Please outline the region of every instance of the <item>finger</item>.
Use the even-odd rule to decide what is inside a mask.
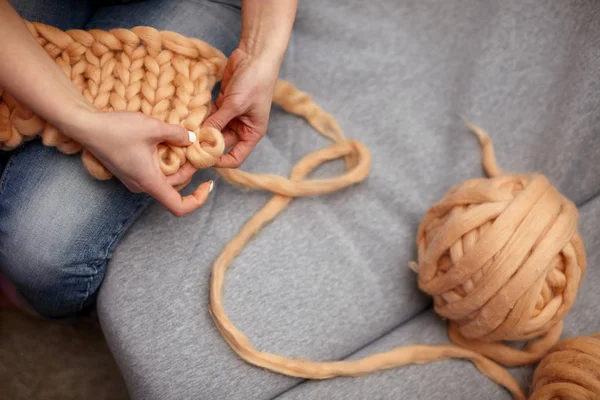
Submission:
[[[140,187],[135,184],[131,184],[123,181],[121,181],[123,184],[130,192],[135,193],[139,193],[143,192],[143,191]]]
[[[234,147],[239,141],[238,135],[232,130],[230,129],[226,129],[226,130],[222,132],[223,137],[225,145],[225,149],[228,149]]]
[[[178,191],[178,192],[185,188],[191,181],[192,179],[190,178],[185,182],[179,185],[173,187]]]
[[[245,160],[256,145],[256,142],[240,141],[228,153],[221,155],[215,164],[215,168],[236,168],[240,166]]]
[[[155,138],[160,142],[165,142],[175,146],[179,146],[184,147],[189,145],[197,139],[194,133],[188,131],[181,126],[175,124],[161,123],[159,128],[155,133]]]
[[[212,127],[222,132],[232,119],[236,118],[240,114],[236,107],[230,106],[224,102],[222,107],[218,108],[217,111],[208,117],[202,125]]]
[[[191,163],[187,162],[180,167],[178,171],[174,174],[166,177],[167,181],[171,186],[175,187],[180,185],[190,180],[194,174],[197,170]]]
[[[156,186],[148,190],[148,193],[158,201],[175,216],[180,217],[185,215],[201,207],[207,199],[209,194],[213,186],[213,181],[205,182],[198,187],[191,195],[183,196],[164,179]]]

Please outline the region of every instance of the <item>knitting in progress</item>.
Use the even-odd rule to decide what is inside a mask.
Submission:
[[[277,81],[272,102],[293,114],[304,117],[311,126],[335,143],[306,156],[295,165],[288,177],[252,174],[238,169],[216,169],[227,182],[248,188],[266,190],[275,194],[270,201],[250,219],[225,247],[213,266],[210,289],[210,311],[216,326],[235,353],[250,364],[289,376],[311,379],[326,379],[338,376],[353,376],[409,364],[420,364],[454,358],[471,360],[482,373],[509,390],[515,399],[525,399],[524,391],[503,366],[524,365],[540,361],[559,340],[562,330],[562,319],[572,306],[584,275],[586,266],[585,252],[577,229],[578,209],[540,174],[504,174],[497,166],[491,142],[485,132],[467,122],[480,139],[484,167],[490,178],[473,179],[454,187],[426,213],[417,231],[418,260],[410,266],[417,272],[420,289],[433,297],[435,311],[449,322],[450,345],[419,345],[403,346],[355,361],[312,362],[259,351],[230,320],[223,306],[223,289],[227,269],[252,238],[290,204],[293,198],[333,192],[365,180],[370,172],[371,154],[361,142],[346,139],[335,119],[289,82]],[[160,169],[167,175],[175,173],[187,161],[198,169],[212,167],[225,149],[221,131],[200,126],[211,109],[211,92],[216,82],[220,80],[227,60],[223,54],[200,40],[148,27],[102,31],[62,30],[42,24],[26,22],[31,33],[69,77],[87,100],[103,111],[138,111],[163,121],[180,125],[196,134],[198,140],[188,147],[159,145]],[[12,149],[37,136],[46,144],[68,154],[81,152],[83,163],[93,177],[106,180],[112,175],[94,156],[27,109],[8,93],[0,91],[0,147]],[[337,177],[310,180],[306,177],[320,164],[344,157],[346,170]],[[522,350],[501,342],[520,340],[530,341]]]
[[[89,102],[101,111],[139,111],[162,121],[181,125],[198,136],[198,140],[187,148],[159,145],[160,169],[167,175],[174,174],[187,159],[197,168],[205,168],[213,165],[216,159],[224,150],[223,138],[217,130],[209,128],[201,129],[200,125],[209,111],[212,89],[216,81],[221,78],[226,59],[222,53],[198,39],[189,39],[173,32],[160,32],[150,27],[136,27],[131,30],[117,29],[110,32],[99,30],[73,30],[66,32],[44,24],[24,21],[30,32]],[[0,146],[4,149],[12,149],[39,135],[45,145],[55,147],[67,154],[82,152],[82,160],[87,170],[97,179],[108,179],[113,175],[87,150],[35,115],[11,96],[0,89]],[[200,146],[200,142],[207,142],[210,146]]]
[[[74,30],[64,31],[42,23],[24,21],[30,32],[91,104],[101,111],[138,111],[162,121],[180,125],[197,135],[197,140],[188,147],[159,144],[158,150],[160,169],[167,175],[175,174],[186,161],[198,169],[212,167],[225,150],[223,136],[217,129],[201,126],[211,109],[211,92],[216,82],[221,79],[227,59],[221,51],[198,39],[186,37],[175,32],[157,30],[151,27],[136,27],[131,29],[95,30]],[[251,174],[235,169],[217,169],[218,173],[230,183],[292,196],[305,196],[331,192],[365,179],[370,169],[370,153],[364,145],[354,140],[346,140],[335,120],[316,105],[307,94],[300,91],[288,82],[279,79],[274,90],[273,102],[289,112],[304,117],[315,129],[336,143],[309,156],[316,163],[344,157],[348,168],[346,172],[335,178],[293,182],[280,176]],[[0,88],[0,149],[10,150],[39,135],[46,146],[53,146],[67,155],[82,152],[82,161],[88,172],[97,179],[109,179],[113,175],[91,153],[40,118]]]

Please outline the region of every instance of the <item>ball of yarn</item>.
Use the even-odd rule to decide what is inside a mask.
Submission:
[[[600,332],[594,335],[570,338],[563,341],[554,346],[539,364],[535,371],[530,391],[530,400],[588,400],[600,398]]]
[[[478,351],[506,365],[518,365],[538,360],[558,339],[562,328],[561,320],[572,306],[584,274],[586,263],[584,248],[577,229],[578,211],[575,205],[558,191],[542,174],[502,174],[496,164],[487,135],[476,127],[469,125],[478,135],[484,150],[484,158],[490,178],[472,179],[450,189],[442,199],[428,210],[421,223],[417,234],[419,287],[433,297],[435,312],[450,321],[450,337],[453,342]],[[548,337],[522,351],[496,342],[534,339],[543,335]]]
[[[572,304],[582,276],[582,262],[581,245],[577,231],[578,212],[574,204],[559,193],[544,176],[535,174],[530,176],[510,175],[487,179],[470,180],[452,190],[426,214],[418,234],[418,244],[420,257],[419,284],[421,289],[433,296],[437,313],[454,322],[463,337],[494,341],[530,339],[546,332],[562,318]]]

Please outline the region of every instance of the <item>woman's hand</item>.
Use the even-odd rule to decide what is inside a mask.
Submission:
[[[164,123],[140,113],[126,112],[98,112],[90,109],[79,113],[78,117],[66,126],[59,127],[65,134],[82,144],[132,192],[144,192],[152,196],[176,216],[182,216],[202,206],[212,188],[212,182],[203,183],[192,195],[182,197],[177,189],[188,183],[196,169],[189,163],[184,164],[177,173],[166,177],[160,169],[157,146],[160,142],[184,147],[196,140],[181,126]]]
[[[222,131],[226,148],[232,148],[229,152],[221,156],[214,166],[218,168],[235,168],[241,165],[266,132],[272,101],[273,91],[278,75],[279,64],[267,58],[254,57],[239,47],[230,56],[223,75],[220,93],[215,103],[216,111],[206,119],[203,125],[210,126]]]
[[[238,47],[230,56],[221,83],[221,90],[216,102],[216,112],[207,118],[204,124],[222,131],[225,141],[226,148],[232,148],[229,152],[221,156],[214,166],[218,168],[236,168],[242,164],[266,132],[272,101],[274,87],[278,78],[280,66],[289,41],[297,7],[298,0],[242,0],[242,32]]]

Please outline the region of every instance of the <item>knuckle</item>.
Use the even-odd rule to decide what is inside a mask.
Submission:
[[[207,118],[203,124],[203,127],[208,127],[216,129],[220,131],[224,129],[220,126],[222,124],[213,118]]]
[[[163,126],[162,122],[157,119],[148,117],[150,118],[149,119],[147,123],[148,124],[148,128],[152,130],[153,132],[157,133],[162,131]]]
[[[228,164],[228,168],[237,168],[242,164],[236,159],[232,160],[231,160],[226,164]]]

